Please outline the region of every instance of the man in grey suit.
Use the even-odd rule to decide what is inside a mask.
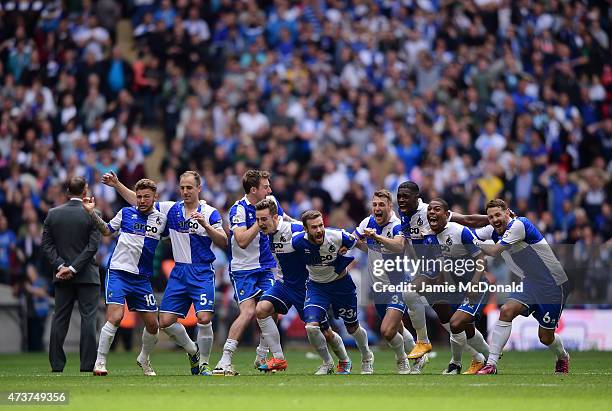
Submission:
[[[83,177],[72,177],[68,183],[69,202],[50,210],[44,223],[42,246],[47,259],[56,271],[53,279],[55,286],[55,308],[50,336],[49,357],[52,372],[62,372],[66,362],[66,358],[63,346],[68,331],[70,319],[75,301],[77,301],[81,317],[80,350],[80,372],[92,372],[96,357],[96,322],[100,291],[100,281],[99,270],[95,260],[101,236],[100,232],[94,225],[91,217],[82,206],[83,197],[87,196],[88,186]]]

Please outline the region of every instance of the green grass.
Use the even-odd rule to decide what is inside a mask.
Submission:
[[[96,377],[78,372],[78,357],[71,354],[64,374],[51,374],[45,354],[0,355],[0,391],[64,390],[69,392],[69,409],[98,410],[257,410],[350,410],[389,411],[400,409],[425,411],[482,409],[523,411],[534,410],[580,410],[585,411],[612,410],[612,353],[590,352],[572,353],[571,374],[564,376],[553,375],[554,360],[548,351],[530,352],[511,352],[504,355],[497,376],[443,376],[439,374],[446,365],[449,357],[448,352],[441,352],[428,364],[424,375],[396,376],[393,355],[388,351],[376,352],[375,375],[325,376],[311,375],[320,362],[306,358],[305,351],[293,350],[287,352],[289,367],[287,372],[270,375],[260,374],[252,368],[254,349],[242,346],[235,357],[235,366],[242,375],[235,377],[190,377],[186,356],[180,352],[153,352],[152,361],[158,377],[145,378],[135,363],[135,353],[111,353],[108,361],[109,377]],[[350,352],[358,373],[358,352]],[[20,406],[21,410],[38,407]]]

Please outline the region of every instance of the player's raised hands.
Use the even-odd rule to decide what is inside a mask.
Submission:
[[[95,205],[95,200],[93,196],[91,197],[84,197],[83,200],[83,206],[86,211],[90,214],[92,214],[94,213]]]
[[[116,187],[119,183],[118,177],[117,176],[113,171],[109,171],[109,172],[103,174],[102,179],[102,183],[109,186],[114,187]]]

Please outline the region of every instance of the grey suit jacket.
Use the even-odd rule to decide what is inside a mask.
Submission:
[[[90,215],[85,210],[81,202],[77,200],[71,200],[66,203],[50,210],[45,220],[42,241],[42,246],[46,257],[55,270],[62,264],[67,267],[71,266],[77,271],[73,278],[67,281],[63,280],[63,284],[78,283],[100,284],[99,268],[95,261],[95,257],[100,242],[101,234],[94,225]],[[53,274],[54,281],[58,281]]]

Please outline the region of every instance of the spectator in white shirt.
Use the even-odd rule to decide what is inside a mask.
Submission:
[[[475,147],[480,153],[482,157],[486,157],[490,150],[495,150],[496,152],[500,152],[505,148],[507,143],[504,137],[497,132],[495,122],[493,119],[489,119],[485,124],[485,128],[483,132],[477,139],[475,143]]]
[[[341,163],[338,166],[331,160],[325,162],[325,173],[322,180],[321,185],[322,188],[329,193],[332,199],[336,203],[340,203],[350,188],[350,181],[347,175],[346,166]]]
[[[249,101],[247,108],[247,112],[240,113],[237,119],[243,133],[251,137],[260,137],[268,130],[269,126],[268,118],[260,112],[255,101]]]
[[[197,7],[192,7],[189,11],[189,15],[188,19],[184,21],[184,27],[191,36],[201,39],[202,41],[206,41],[210,39],[210,32],[209,27],[205,20],[201,19],[199,11]]]

